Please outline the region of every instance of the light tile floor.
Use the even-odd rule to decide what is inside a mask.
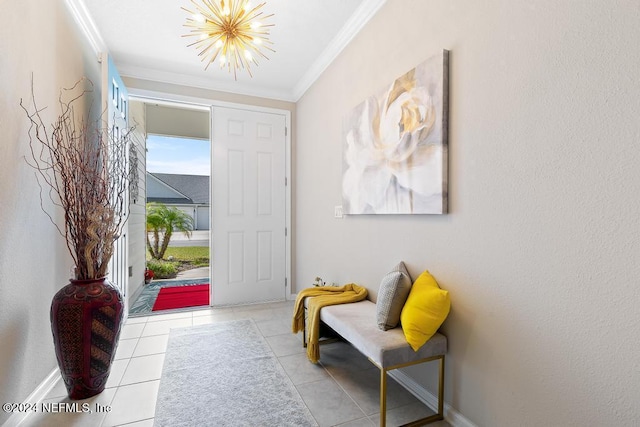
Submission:
[[[339,342],[323,345],[321,349],[321,363],[314,365],[307,360],[300,334],[294,335],[290,332],[293,301],[228,308],[202,309],[127,319],[122,331],[117,353],[105,391],[98,396],[77,402],[80,406],[80,411],[32,414],[22,425],[31,427],[50,426],[107,426],[152,427],[156,401],[170,329],[252,317],[320,426],[371,427],[379,424],[378,387],[379,371],[363,356],[347,343]],[[406,390],[390,379],[388,383],[388,400],[387,425],[393,426],[427,415],[430,411]],[[59,381],[43,403],[75,403],[68,399],[62,381]],[[445,421],[430,425],[434,427],[450,426]],[[89,408],[91,412],[81,412],[82,408]],[[96,412],[101,407],[105,412]]]

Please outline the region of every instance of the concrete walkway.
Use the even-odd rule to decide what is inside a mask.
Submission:
[[[209,267],[201,267],[197,268],[188,270],[180,272],[174,280],[190,279],[203,278],[209,278],[210,271]]]

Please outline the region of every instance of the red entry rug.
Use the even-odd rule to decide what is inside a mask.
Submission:
[[[189,307],[209,305],[209,284],[199,284],[195,285],[169,287],[161,288],[152,309],[152,311]]]

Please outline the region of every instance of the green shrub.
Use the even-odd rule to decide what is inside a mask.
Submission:
[[[175,262],[159,260],[152,259],[152,260],[147,261],[147,268],[153,271],[154,275],[154,279],[167,279],[176,277],[178,270],[179,263]]]

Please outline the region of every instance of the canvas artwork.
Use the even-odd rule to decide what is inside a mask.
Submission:
[[[343,177],[342,184],[344,214],[442,214],[447,212],[447,198],[448,60],[448,50],[430,58],[397,79],[382,92],[367,99],[352,110],[343,123]]]

